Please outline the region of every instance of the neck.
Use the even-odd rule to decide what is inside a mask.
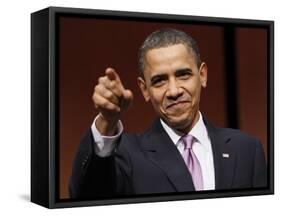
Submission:
[[[189,124],[182,128],[177,129],[178,131],[184,134],[188,134],[195,125],[199,120],[200,115],[198,110],[194,118]]]

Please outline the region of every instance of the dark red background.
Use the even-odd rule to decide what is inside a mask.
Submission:
[[[59,21],[59,48],[60,52],[59,59],[59,117],[60,132],[59,149],[59,198],[69,198],[68,191],[68,183],[71,172],[72,162],[76,151],[82,137],[89,128],[94,118],[97,113],[92,102],[91,97],[98,78],[104,74],[105,68],[114,67],[119,74],[125,87],[133,91],[134,97],[133,107],[123,116],[122,121],[126,132],[140,132],[149,126],[156,117],[151,105],[145,103],[137,84],[136,79],[138,75],[137,62],[137,52],[139,47],[148,34],[155,30],[165,27],[181,29],[191,35],[198,42],[202,60],[206,62],[208,67],[208,86],[202,93],[200,110],[215,126],[227,127],[227,117],[232,113],[227,113],[226,102],[227,95],[225,89],[225,60],[223,27],[219,26],[180,24],[171,24],[134,21],[108,20],[102,19],[61,17]],[[237,28],[235,32],[237,60],[237,87],[239,122],[239,128],[244,131],[257,137],[262,141],[265,152],[267,152],[267,33],[265,29],[257,28]]]

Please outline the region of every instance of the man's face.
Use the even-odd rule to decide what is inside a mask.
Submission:
[[[198,68],[193,54],[182,44],[177,44],[166,47],[149,50],[146,54],[145,59],[144,80],[139,77],[138,82],[140,88],[146,101],[150,101],[158,115],[171,127],[180,131],[186,133],[192,128],[199,118],[199,106],[201,87],[206,87],[207,77],[207,67],[205,63],[202,63],[199,69]]]

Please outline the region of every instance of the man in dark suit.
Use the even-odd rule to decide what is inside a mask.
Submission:
[[[80,144],[73,166],[72,175],[70,181],[70,194],[72,198],[93,198],[110,197],[117,195],[149,194],[192,191],[251,188],[266,186],[266,165],[261,143],[255,138],[234,129],[217,128],[208,122],[199,110],[201,87],[205,88],[207,84],[207,65],[201,61],[198,49],[195,41],[183,32],[173,29],[163,29],[154,32],[148,36],[140,49],[139,58],[139,66],[141,73],[138,79],[138,83],[146,102],[150,101],[159,117],[149,129],[141,134],[124,134],[120,117],[129,107],[133,99],[132,92],[124,87],[118,74],[113,68],[107,68],[104,76],[100,78],[93,95],[93,101],[99,113],[89,131]]]

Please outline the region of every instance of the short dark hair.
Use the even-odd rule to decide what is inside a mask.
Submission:
[[[198,68],[199,68],[201,64],[201,60],[199,50],[196,41],[190,36],[184,32],[179,30],[168,28],[164,29],[157,30],[151,33],[145,40],[142,45],[139,49],[138,58],[138,63],[139,71],[142,78],[143,76],[144,69],[145,63],[145,56],[148,51],[152,49],[171,46],[171,45],[182,44],[193,54]]]

